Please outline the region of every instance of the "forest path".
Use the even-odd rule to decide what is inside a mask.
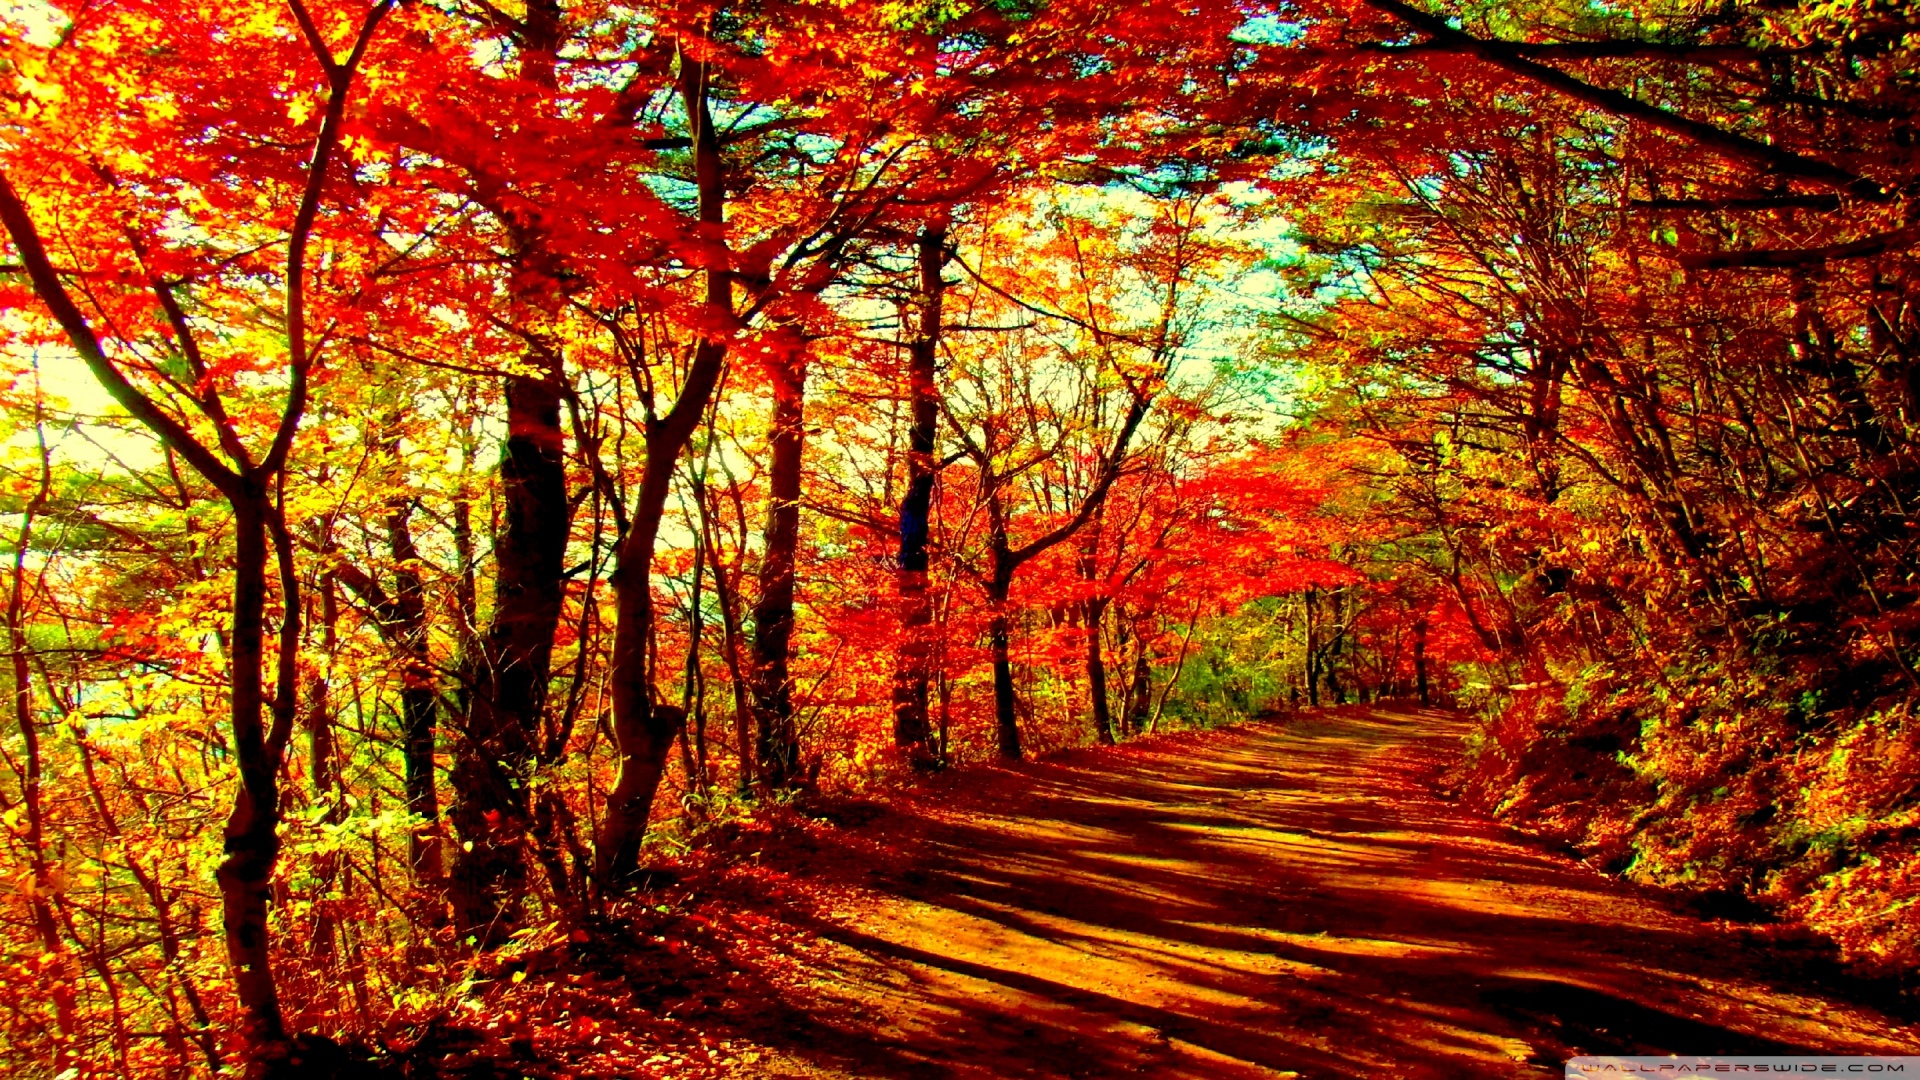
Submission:
[[[1577,1052],[1912,1053],[1916,1034],[1880,1013],[1804,985],[1735,934],[1531,845],[1435,794],[1437,778],[1457,757],[1466,722],[1448,712],[1356,707],[1112,750],[1084,750],[996,775],[971,772],[858,830],[909,854],[893,865],[867,869],[842,911],[812,928],[829,942],[826,968],[790,1011],[757,1074],[850,1077],[1557,1077],[1562,1059]]]

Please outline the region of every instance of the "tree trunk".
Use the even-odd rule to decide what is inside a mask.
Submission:
[[[1305,673],[1309,705],[1316,708],[1319,704],[1319,653],[1315,638],[1315,611],[1316,589],[1309,587],[1303,595],[1305,646]]]
[[[1427,637],[1429,629],[1428,621],[1424,618],[1416,621],[1414,625],[1414,637],[1413,652],[1418,702],[1423,707],[1431,706],[1430,696],[1429,675],[1427,663]]]
[[[1102,625],[1107,604],[1104,599],[1096,598],[1086,601],[1084,608],[1086,635],[1086,660],[1092,716],[1096,735],[1102,745],[1114,745],[1116,740],[1108,695],[1107,673],[1102,650]]]
[[[1127,695],[1126,727],[1129,733],[1137,735],[1144,731],[1150,710],[1151,684],[1151,665],[1147,650],[1147,638],[1137,625],[1134,632],[1135,648],[1131,683]]]
[[[676,464],[698,426],[717,387],[728,349],[722,328],[733,326],[732,277],[721,257],[706,269],[704,308],[716,329],[698,343],[679,394],[666,416],[649,421],[641,489],[629,533],[621,546],[613,579],[617,622],[610,674],[615,739],[620,755],[620,773],[609,800],[596,853],[596,875],[602,888],[614,888],[628,880],[635,868],[651,805],[675,735],[683,719],[676,710],[654,706],[646,648],[652,631],[651,560]],[[716,245],[723,244],[725,190],[721,169],[720,144],[707,103],[708,65],[682,56],[679,90],[691,132],[700,222]]]
[[[437,881],[443,873],[435,760],[438,701],[434,672],[429,655],[424,583],[420,570],[420,558],[410,529],[411,500],[403,495],[389,501],[386,525],[396,584],[394,601],[398,622],[394,634],[402,650],[401,720],[406,804],[412,820],[409,835],[409,864],[418,881]]]
[[[688,644],[682,691],[681,710],[691,719],[683,740],[690,743],[687,770],[691,787],[704,798],[709,794],[710,780],[706,740],[705,687],[700,657],[704,629],[703,590],[707,547],[703,538],[696,538],[693,563],[690,576],[688,620]],[[689,517],[689,527],[698,527],[700,523]]]
[[[1332,633],[1327,644],[1325,662],[1321,665],[1330,704],[1339,705],[1345,703],[1345,696],[1338,672],[1338,660],[1345,637],[1345,618],[1343,601],[1344,591],[1337,588],[1329,593],[1333,622]]]
[[[938,405],[935,377],[944,292],[945,226],[929,226],[918,239],[921,309],[919,332],[909,350],[908,390],[911,409],[908,458],[908,487],[900,509],[898,586],[901,629],[893,692],[895,745],[919,768],[937,763],[928,716],[929,679],[931,675],[932,643],[929,634],[933,614],[928,586],[931,499],[937,476],[934,459]]]
[[[798,346],[773,365],[774,414],[770,441],[770,498],[760,577],[761,592],[752,612],[754,621],[752,689],[758,739],[758,764],[761,783],[771,790],[790,786],[797,779],[797,744],[793,718],[789,664],[793,623],[804,429],[805,358]]]
[[[651,806],[675,738],[684,719],[678,708],[654,704],[646,650],[654,617],[651,584],[651,561],[676,462],[716,386],[726,347],[718,341],[702,341],[680,396],[669,416],[650,427],[640,493],[629,532],[622,544],[613,578],[617,621],[610,674],[615,739],[620,755],[620,772],[608,804],[596,852],[596,875],[603,888],[616,888],[633,875]]]
[[[1017,548],[1012,547],[1001,486],[1006,480],[994,474],[992,432],[983,446],[968,447],[979,468],[988,521],[992,569],[988,591],[994,614],[990,634],[993,655],[996,711],[1000,756],[1009,761],[1023,757],[1016,715],[1017,701],[1010,660],[1010,622],[1007,608],[1013,577],[1022,565],[1060,543],[1069,540],[1098,513],[1121,470],[1130,442],[1150,407],[1152,398],[1137,393],[1110,449],[1102,456],[1098,478],[1069,521]]]
[[[235,518],[235,556],[230,634],[232,724],[240,784],[223,832],[224,857],[215,872],[222,899],[222,925],[247,1043],[270,1056],[288,1043],[270,961],[268,912],[272,871],[279,852],[278,760],[270,753],[264,719],[264,617],[269,516],[275,512],[265,492],[250,477],[232,501]],[[286,619],[295,622],[295,598],[286,598]]]
[[[693,475],[693,490],[699,510],[700,542],[712,574],[717,609],[721,617],[721,647],[730,678],[735,726],[735,747],[739,768],[736,784],[738,793],[744,796],[751,790],[754,782],[754,758],[751,728],[751,714],[741,660],[739,607],[735,589],[729,581],[727,569],[720,557],[704,470]]]
[[[495,545],[496,575],[492,616],[478,657],[469,658],[472,691],[453,776],[454,799],[448,815],[463,841],[453,867],[450,892],[461,931],[491,946],[513,928],[527,881],[523,845],[531,821],[527,785],[548,687],[551,650],[563,603],[563,568],[571,514],[566,488],[558,389],[546,380],[514,376],[507,381],[508,433],[500,474],[506,521]]]
[[[1010,620],[1007,607],[1014,567],[996,543],[994,570],[989,585],[989,599],[993,614],[990,626],[990,643],[993,667],[995,709],[999,755],[1004,761],[1022,760],[1023,752],[1017,720],[1017,701],[1010,656]]]
[[[1089,590],[1089,596],[1082,606],[1081,614],[1086,634],[1086,664],[1091,712],[1096,736],[1101,745],[1115,745],[1115,735],[1107,689],[1107,677],[1101,633],[1109,598],[1097,593],[1099,578],[1099,558],[1105,515],[1103,506],[1096,510],[1082,541],[1078,569],[1081,579]]]
[[[330,685],[327,670],[315,670],[307,686],[307,723],[309,743],[309,777],[312,796],[316,802],[331,800],[324,820],[336,826],[345,820],[347,808],[341,796],[337,749],[331,714]],[[337,923],[332,906],[324,894],[330,892],[340,871],[340,852],[328,850],[317,858],[314,873],[316,891],[322,894],[315,901],[311,948],[314,955],[324,961],[332,958],[336,943]],[[319,581],[321,641],[322,652],[330,658],[337,649],[337,583],[330,574]]]
[[[59,932],[49,897],[53,892],[47,860],[41,784],[44,767],[40,745],[39,727],[33,709],[30,671],[30,646],[25,628],[26,558],[37,520],[47,504],[51,487],[50,458],[40,417],[36,414],[36,432],[39,436],[39,474],[36,495],[21,511],[21,524],[16,538],[7,608],[7,627],[11,658],[13,712],[21,737],[25,760],[20,767],[21,801],[26,827],[24,841],[32,874],[29,906],[34,928],[44,950],[55,957],[61,976],[78,975]],[[73,1063],[74,1039],[77,1035],[76,996],[69,977],[55,981],[52,999],[59,1034],[52,1063],[55,1073],[64,1073]]]

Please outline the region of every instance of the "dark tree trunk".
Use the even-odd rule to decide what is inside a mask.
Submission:
[[[744,796],[751,790],[754,782],[754,755],[751,728],[751,713],[741,659],[739,604],[734,587],[729,581],[727,569],[720,559],[713,518],[704,472],[694,473],[692,486],[700,514],[700,542],[712,575],[716,605],[721,618],[721,646],[730,677],[728,681],[732,690],[735,722],[735,750],[739,764],[737,791]]]
[[[285,1046],[287,1039],[272,972],[268,920],[271,874],[279,852],[278,760],[270,751],[264,717],[264,616],[269,517],[276,511],[256,481],[244,478],[232,503],[235,516],[235,557],[230,634],[232,724],[240,785],[223,831],[224,856],[215,873],[222,898],[222,921],[229,960],[243,1012],[242,1025],[249,1044],[272,1053]],[[288,599],[288,619],[296,622],[294,602]]]
[[[1413,657],[1415,668],[1416,688],[1419,704],[1423,707],[1427,707],[1431,704],[1428,666],[1427,661],[1427,638],[1429,627],[1427,619],[1418,619],[1414,625]]]
[[[968,448],[980,468],[988,519],[992,568],[988,591],[994,614],[989,634],[993,656],[996,711],[1000,756],[1009,761],[1023,757],[1017,721],[1017,702],[1010,657],[1010,617],[1007,609],[1013,578],[1021,566],[1056,545],[1071,539],[1099,510],[1119,473],[1132,438],[1151,405],[1150,396],[1136,394],[1111,448],[1103,456],[1098,478],[1069,521],[1021,546],[1012,548],[1001,488],[1004,480],[994,474],[991,431],[985,445]]]
[[[663,423],[650,430],[639,500],[613,576],[617,620],[610,681],[612,689],[615,737],[620,754],[620,774],[609,797],[606,817],[596,851],[596,875],[603,888],[617,888],[633,875],[653,800],[680,724],[674,710],[655,704],[647,660],[654,614],[651,591],[651,560],[672,477],[674,463],[687,440],[668,438],[673,432]],[[717,380],[725,347],[716,342],[701,342],[689,382],[701,372],[712,371],[704,398]],[[690,390],[683,388],[680,405],[685,405]]]
[[[12,705],[25,759],[20,770],[20,801],[25,821],[24,842],[32,875],[28,904],[36,933],[46,954],[56,958],[62,978],[55,980],[52,997],[60,1037],[55,1046],[53,1068],[63,1074],[71,1067],[77,1027],[73,975],[77,975],[57,925],[49,897],[52,893],[45,839],[41,785],[44,768],[32,698],[30,665],[31,649],[25,625],[26,555],[32,544],[34,528],[50,497],[51,464],[40,416],[35,416],[40,452],[38,485],[35,497],[23,508],[11,568],[7,613],[7,638],[11,653]]]
[[[928,714],[929,686],[933,644],[930,638],[932,610],[928,587],[931,500],[936,479],[935,452],[938,401],[935,377],[944,291],[945,229],[937,225],[921,232],[918,249],[921,307],[919,331],[909,350],[908,384],[910,407],[907,491],[900,510],[898,585],[901,629],[893,692],[895,745],[919,768],[937,763]]]
[[[610,684],[613,696],[615,737],[621,756],[620,774],[612,791],[596,853],[596,873],[604,887],[618,887],[635,871],[651,805],[683,718],[677,708],[655,704],[647,660],[654,614],[651,591],[651,559],[678,455],[684,450],[695,424],[688,422],[683,435],[670,425],[671,417],[650,430],[639,501],[614,574],[617,620]],[[697,392],[700,411],[716,385],[725,347],[717,342],[704,342],[697,348],[694,365],[675,413]]]
[[[1126,720],[1127,731],[1131,734],[1137,735],[1143,732],[1148,722],[1151,691],[1151,667],[1148,655],[1145,636],[1136,632],[1136,648],[1134,656],[1131,683],[1127,697],[1128,702]]]
[[[1018,566],[1009,545],[1006,518],[997,479],[982,468],[989,527],[989,541],[992,563],[987,592],[992,615],[989,632],[992,665],[998,752],[1002,760],[1017,761],[1024,755],[1017,720],[1017,702],[1010,655],[1010,619],[1007,609],[1013,576]]]
[[[1343,590],[1335,589],[1329,595],[1329,602],[1332,609],[1333,627],[1326,649],[1326,655],[1322,668],[1329,700],[1334,705],[1345,704],[1345,696],[1338,672],[1338,660],[1345,637],[1345,626],[1343,606]]]
[[[804,353],[797,347],[773,367],[774,414],[770,442],[770,497],[760,578],[761,593],[754,607],[752,692],[758,739],[758,766],[762,785],[775,789],[790,786],[797,777],[797,744],[793,718],[789,664],[794,615],[795,584],[802,471],[805,376]]]
[[[1105,600],[1097,598],[1085,602],[1084,617],[1086,633],[1086,666],[1093,723],[1098,741],[1104,745],[1113,745],[1116,741],[1108,693],[1107,672],[1103,654],[1102,627],[1107,604]]]
[[[429,655],[424,581],[420,572],[420,559],[410,527],[412,500],[402,495],[388,502],[386,525],[395,578],[394,612],[397,617],[393,635],[402,652],[401,722],[406,802],[412,821],[409,837],[409,864],[418,880],[438,880],[443,874],[435,761],[438,702],[435,674]]]
[[[552,645],[562,608],[570,507],[567,495],[558,389],[546,380],[514,376],[507,381],[508,434],[500,472],[505,521],[495,544],[496,575],[493,613],[478,657],[469,657],[470,702],[453,774],[454,799],[448,815],[463,841],[452,871],[450,892],[461,931],[491,945],[513,928],[527,881],[523,845],[531,822],[527,786],[548,687]]]
[[[477,559],[474,541],[471,499],[462,493],[453,499],[451,505],[451,536],[459,569],[455,582],[456,634],[463,654],[470,654],[478,650]],[[470,690],[463,686],[459,692],[463,707]]]
[[[1310,586],[1303,595],[1305,642],[1305,673],[1309,705],[1315,707],[1319,706],[1319,664],[1320,656],[1316,638],[1315,614],[1316,590]]]
[[[312,799],[321,803],[332,797],[324,819],[335,827],[346,820],[347,808],[339,790],[340,774],[334,729],[332,723],[329,680],[324,670],[316,671],[309,680],[307,696],[307,724],[309,744],[309,776]],[[331,657],[337,648],[337,583],[330,574],[319,581],[321,642],[322,653]],[[315,903],[311,945],[314,955],[324,960],[332,958],[336,944],[337,922],[332,907],[324,901]],[[317,858],[314,873],[320,893],[330,892],[340,869],[340,852],[326,851]]]
[[[690,785],[704,797],[709,793],[710,778],[706,738],[705,685],[700,658],[704,628],[704,603],[703,592],[707,546],[701,538],[696,540],[689,592],[688,625],[688,647],[683,681],[681,709],[691,720],[682,741],[690,742],[687,769]],[[694,490],[697,495],[703,485],[696,483]]]
[[[1078,568],[1081,579],[1089,587],[1089,598],[1083,603],[1081,612],[1086,635],[1086,665],[1091,713],[1096,736],[1101,745],[1114,745],[1115,739],[1101,633],[1109,598],[1094,593],[1099,583],[1099,557],[1104,520],[1104,508],[1097,509],[1082,541]]]
[[[1003,760],[1018,761],[1022,759],[1023,753],[1017,719],[1017,703],[1010,656],[1010,626],[1008,617],[1003,610],[994,615],[990,627],[990,641],[993,661],[994,691],[999,755]]]
[[[649,422],[641,487],[629,532],[621,546],[613,579],[617,622],[609,681],[620,767],[596,849],[596,876],[603,888],[616,888],[632,877],[652,802],[681,721],[677,708],[655,706],[646,652],[654,617],[651,590],[651,561],[677,461],[694,434],[717,387],[728,348],[720,331],[698,343],[677,399],[667,415]],[[706,101],[708,69],[704,63],[682,62],[679,91],[694,139],[692,148],[700,221],[717,238],[724,223],[725,194],[718,136]],[[732,276],[722,265],[706,270],[704,308],[718,327],[733,324]]]

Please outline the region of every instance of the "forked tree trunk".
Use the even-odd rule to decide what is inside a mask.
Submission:
[[[620,755],[620,772],[608,804],[596,851],[596,877],[602,889],[619,889],[634,873],[651,806],[675,735],[684,719],[678,709],[655,706],[646,654],[654,617],[651,589],[651,561],[677,462],[699,424],[718,385],[728,348],[721,328],[698,342],[679,395],[666,415],[649,423],[645,438],[646,458],[639,495],[628,535],[622,543],[612,581],[615,590],[617,626],[609,675],[615,739]],[[721,244],[725,201],[719,141],[707,103],[709,67],[682,55],[679,91],[690,129],[701,224],[715,245]],[[717,328],[733,325],[732,276],[720,252],[706,271],[705,310]]]
[[[253,1058],[248,1074],[280,1072],[291,1049],[275,989],[267,914],[272,873],[279,849],[278,768],[297,712],[297,660],[301,615],[291,538],[270,493],[285,467],[305,411],[313,356],[307,339],[305,262],[356,70],[393,0],[380,0],[366,15],[344,61],[315,39],[316,51],[329,80],[319,131],[305,165],[304,187],[287,240],[285,299],[288,387],[271,443],[257,462],[240,438],[206,375],[208,369],[188,321],[169,284],[157,278],[150,282],[174,335],[178,356],[203,387],[199,405],[219,431],[219,445],[231,463],[225,462],[168,411],[138,388],[108,355],[47,254],[30,214],[5,176],[0,174],[0,216],[34,291],[48,307],[89,369],[116,402],[222,493],[234,513],[235,557],[228,657],[233,750],[241,782],[223,832],[225,856],[216,870],[227,950],[241,1012],[241,1033]],[[278,563],[282,605],[272,727],[265,726],[264,663],[266,573],[270,530]]]
[[[993,474],[991,449],[970,448],[981,471],[987,512],[992,565],[988,593],[994,614],[990,627],[990,644],[993,656],[996,718],[1000,756],[1006,760],[1019,760],[1023,755],[1017,721],[1017,701],[1010,656],[1010,619],[1008,606],[1013,578],[1021,566],[1056,545],[1072,538],[1099,510],[1118,475],[1133,436],[1151,405],[1151,397],[1137,393],[1112,446],[1103,457],[1099,477],[1070,520],[1016,549],[1011,546],[1000,484],[1006,482]]]
[[[696,348],[695,360],[674,411],[648,431],[646,463],[629,533],[622,544],[613,578],[617,621],[609,682],[612,696],[615,740],[620,756],[620,767],[596,849],[596,876],[603,889],[617,889],[633,877],[651,806],[675,738],[684,719],[679,709],[654,703],[647,654],[654,616],[651,583],[651,561],[675,466],[716,383],[726,347],[718,342],[704,341]],[[684,416],[684,427],[674,423],[675,416]]]

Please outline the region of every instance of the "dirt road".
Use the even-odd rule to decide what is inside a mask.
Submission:
[[[902,855],[875,870],[816,931],[831,941],[824,972],[787,1014],[782,1048],[757,1066],[761,1075],[912,1077],[1507,1077],[1555,1075],[1573,1052],[1912,1053],[1920,1039],[1889,1016],[1821,991],[1743,944],[1739,935],[1516,839],[1435,794],[1436,779],[1458,750],[1463,722],[1445,713],[1350,709],[1288,724],[1256,723],[1197,742],[1078,754],[1009,772],[977,774],[863,827]]]

